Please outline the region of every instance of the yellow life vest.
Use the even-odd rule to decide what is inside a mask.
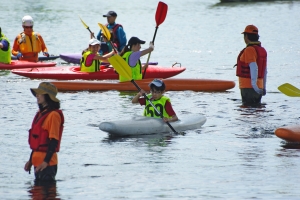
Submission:
[[[86,65],[86,61],[88,56],[89,55],[93,53],[90,51],[88,51],[84,53],[81,59],[80,64],[80,71],[85,72],[95,72],[99,71],[99,67],[101,64],[100,60],[93,60],[92,64],[89,66]],[[99,55],[98,52],[97,55]]]
[[[1,33],[0,38],[0,43],[2,40],[6,40],[8,43],[8,49],[7,51],[3,51],[0,47],[0,63],[10,64],[11,62],[11,46],[9,41],[4,34]]]
[[[42,43],[39,39],[38,34],[36,32],[32,32],[32,35],[30,37],[23,32],[19,34],[21,36],[18,41],[19,45],[19,49],[22,54],[29,53],[33,53],[31,52],[38,53],[41,51],[42,51]]]
[[[132,73],[132,79],[135,80],[141,80],[142,78],[142,71],[141,62],[139,59],[136,65],[132,67],[130,66]],[[129,59],[130,55],[134,52],[130,51],[128,52],[126,52],[122,57],[129,65]],[[121,82],[128,81],[132,81],[120,75],[119,76],[119,81]]]
[[[156,107],[159,112],[163,114],[163,117],[170,118],[173,116],[169,116],[165,109],[165,105],[168,100],[170,103],[170,99],[168,97],[164,96],[161,97],[161,98],[157,100],[153,100],[151,101],[154,106]],[[161,118],[161,117],[155,110],[149,102],[150,101],[146,100],[146,103],[144,111],[144,116],[148,117]],[[152,97],[152,95],[150,94],[148,95],[147,95],[150,100]]]

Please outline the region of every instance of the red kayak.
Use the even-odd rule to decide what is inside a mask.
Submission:
[[[25,61],[13,60],[12,59],[11,64],[8,64],[0,63],[0,70],[9,70],[14,69],[29,68],[46,67],[52,67],[56,65],[56,62],[33,62]]]
[[[81,72],[79,66],[64,66],[60,67],[36,68],[18,69],[12,70],[12,73],[34,79],[46,79],[69,80],[79,79],[88,80],[96,80],[115,79],[119,79],[119,75],[115,72],[113,68],[109,67],[101,66],[100,71],[91,73]],[[145,74],[145,78],[168,78],[176,75],[184,71],[187,68],[181,67],[163,67],[155,65],[149,65]]]

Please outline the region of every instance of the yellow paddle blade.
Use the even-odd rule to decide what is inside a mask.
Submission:
[[[280,85],[278,88],[278,90],[282,92],[284,94],[291,97],[300,97],[300,90],[294,86],[288,83],[287,83]]]
[[[98,23],[99,26],[102,31],[103,35],[106,37],[109,42],[111,38],[111,34],[107,27],[100,23]]]
[[[130,80],[132,80],[132,72],[130,67],[126,61],[119,55],[116,55],[116,54],[109,58],[108,59],[110,63],[119,74],[124,77]]]
[[[81,21],[84,26],[84,27],[88,29],[89,27],[88,28],[87,24],[85,24],[83,20],[79,17]]]

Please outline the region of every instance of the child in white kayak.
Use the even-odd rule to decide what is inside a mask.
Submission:
[[[159,112],[163,114],[163,121],[166,122],[170,122],[177,121],[178,119],[177,115],[173,109],[169,98],[163,95],[165,91],[165,85],[163,81],[159,79],[154,79],[149,85],[151,94],[147,95],[150,100],[155,107],[156,107]],[[148,100],[143,97],[143,94],[146,94],[144,90],[140,89],[142,90],[132,99],[132,103],[140,103],[140,105],[145,105],[144,114],[144,116],[148,117],[161,118],[161,117],[155,110],[149,102]]]

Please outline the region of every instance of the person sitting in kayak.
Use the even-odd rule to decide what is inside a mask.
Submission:
[[[34,23],[32,17],[27,15],[22,18],[22,24],[24,31],[21,33],[15,38],[12,50],[12,54],[17,57],[18,60],[24,60],[33,62],[37,62],[38,60],[38,53],[42,51],[44,56],[49,57],[49,54],[46,46],[42,37],[39,33],[33,31],[33,27]]]
[[[85,72],[96,72],[100,70],[101,62],[102,61],[108,62],[108,58],[114,55],[114,51],[112,51],[109,53],[103,56],[99,56],[101,55],[98,53],[100,49],[100,41],[98,41],[98,40],[94,38],[89,41],[89,48],[84,52],[80,61],[80,71]]]
[[[150,99],[152,103],[160,112],[163,116],[163,121],[166,122],[173,122],[178,120],[178,118],[175,112],[172,107],[171,102],[169,98],[163,95],[165,91],[165,85],[163,81],[159,79],[154,79],[149,85],[151,94],[147,95],[149,99]],[[140,105],[145,105],[144,114],[144,116],[148,117],[161,118],[161,117],[155,110],[149,102],[143,96],[145,93],[145,91],[141,89],[141,91],[132,99],[132,103],[140,103]]]
[[[149,48],[146,49],[142,51],[140,51],[141,47],[141,44],[145,44],[145,41],[138,39],[140,38],[135,37],[131,37],[127,45],[125,46],[120,54],[121,57],[128,63],[131,68],[132,74],[132,79],[137,80],[141,80],[142,78],[142,71],[148,67],[148,63],[142,66],[140,59],[140,57],[149,53],[153,51],[154,50],[154,46],[152,42],[150,42]],[[121,82],[128,81],[132,81],[120,75],[119,76],[119,81]]]
[[[8,39],[6,37],[1,31],[1,26],[0,29],[0,63],[11,64],[11,50],[10,43]]]

